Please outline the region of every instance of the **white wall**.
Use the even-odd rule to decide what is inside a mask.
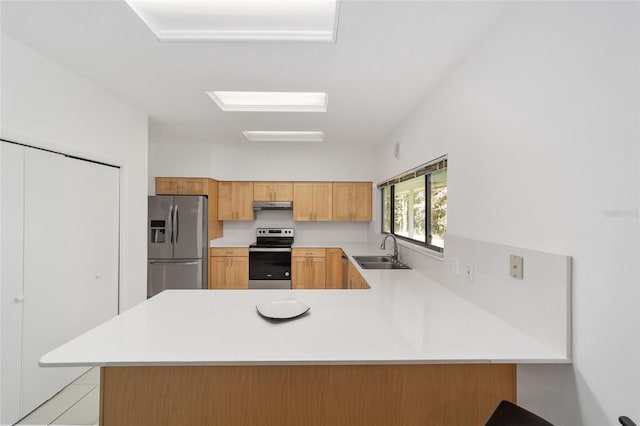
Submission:
[[[554,423],[568,426],[615,425],[619,415],[628,415],[640,423],[639,276],[639,94],[639,7],[637,2],[543,2],[523,4],[495,28],[398,126],[376,153],[376,182],[444,154],[449,153],[449,232],[458,236],[573,256],[573,336],[574,364],[567,366],[520,366],[518,370],[518,401]],[[400,160],[393,159],[393,145],[399,140],[403,149]]]
[[[220,180],[266,180],[373,181],[373,149],[350,149],[317,145],[302,145],[273,143],[264,145],[249,144],[234,146],[222,144],[150,143],[149,156],[149,194],[155,194],[154,177],[159,176],[176,176],[211,177]],[[324,242],[367,241],[369,229],[369,223],[340,223],[336,222],[320,223],[293,222],[291,212],[258,212],[255,221],[240,222],[228,221],[224,222],[224,240],[242,243],[251,242],[255,239],[255,229],[259,227],[296,227],[296,243],[311,242]]]
[[[131,107],[84,79],[70,72],[7,35],[2,33],[1,46],[1,96],[0,137],[8,140],[114,165],[120,166],[120,307],[122,311],[146,299],[146,239],[148,147],[147,136],[147,115]]]
[[[319,144],[274,143],[256,144],[230,145],[222,143],[214,144],[172,143],[155,143],[151,141],[149,145],[149,194],[155,193],[154,176],[176,176],[211,177],[220,180],[371,180],[373,176],[373,150],[336,147],[329,147]]]

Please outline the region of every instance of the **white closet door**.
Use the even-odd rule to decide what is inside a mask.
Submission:
[[[23,416],[28,413],[61,389],[67,382],[68,372],[63,368],[43,368],[38,365],[39,358],[65,341],[68,335],[66,330],[73,296],[68,290],[69,286],[65,276],[65,247],[71,243],[67,237],[64,205],[65,189],[64,156],[34,149],[26,148],[25,153],[25,221],[24,244],[24,295],[25,293],[23,332]]]
[[[119,217],[119,171],[115,168],[85,161],[70,158],[66,158],[65,171],[65,212],[68,240],[73,243],[66,246],[67,279],[78,304],[70,307],[73,317],[69,324],[72,338],[116,315],[118,306],[118,265]]]
[[[60,206],[63,212],[62,226],[65,230],[63,251],[64,255],[64,262],[65,290],[68,294],[68,301],[65,327],[67,337],[71,338],[79,335],[91,328],[92,324],[92,305],[94,281],[94,239],[95,227],[93,201],[93,182],[94,178],[93,168],[94,164],[88,162],[70,158],[63,158],[64,179],[61,185],[65,191],[60,201]]]
[[[92,291],[92,304],[93,308],[92,327],[96,326],[118,314],[119,252],[119,169],[107,166],[93,164],[94,186],[92,207],[94,223],[94,268],[92,272],[94,281],[94,287]]]
[[[22,337],[22,399],[21,416],[26,415],[84,372],[88,368],[43,368],[38,366],[39,359],[46,353],[117,314],[118,305],[119,177],[118,169],[31,148],[24,148],[24,293]]]
[[[40,405],[85,371],[87,367],[71,368],[42,368],[37,363],[44,354],[117,314],[118,309],[119,247],[119,169],[40,150],[2,143],[1,149],[2,225],[2,397],[0,409],[2,423],[13,423]]]
[[[65,289],[64,262],[64,248],[67,243],[65,236],[65,221],[62,201],[64,197],[64,156],[34,149],[25,149],[25,222],[24,245],[24,293],[25,291],[23,337],[24,341],[23,374],[23,415],[28,413],[61,389],[59,383],[64,383],[66,374],[63,369],[38,367],[38,361],[42,355],[55,348],[65,336],[67,308],[69,294]]]
[[[0,391],[0,424],[13,424],[21,418],[20,398],[21,392],[22,343],[23,275],[24,185],[24,147],[12,143],[0,142],[0,191],[1,221],[0,228],[2,232],[1,253],[1,294],[0,298],[1,326],[0,334],[1,338]]]

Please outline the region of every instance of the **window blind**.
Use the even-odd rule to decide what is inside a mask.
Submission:
[[[391,185],[406,181],[414,178],[420,176],[434,172],[442,169],[447,168],[447,159],[445,155],[428,163],[426,163],[406,172],[396,176],[386,181],[382,182],[377,185],[377,188],[380,188]]]

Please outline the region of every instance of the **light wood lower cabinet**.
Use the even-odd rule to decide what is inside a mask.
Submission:
[[[359,272],[356,268],[352,262],[349,262],[349,270],[348,275],[349,277],[348,282],[349,280],[348,288],[353,289],[369,289],[370,287],[366,281]]]
[[[292,251],[292,289],[325,289],[326,267],[326,249],[312,248],[294,248]]]
[[[100,385],[100,426],[176,425],[225,426],[288,426],[371,425],[420,426],[432,425],[467,426],[483,425],[501,400],[516,401],[516,367],[512,364],[486,364],[333,365],[197,366],[166,366],[102,367]]]
[[[292,289],[370,289],[369,285],[356,268],[350,261],[347,266],[343,262],[343,251],[339,248],[293,248],[291,260]],[[210,248],[209,279],[209,289],[248,289],[248,249],[243,247],[233,247],[231,248]],[[346,278],[344,268],[347,268]]]
[[[249,267],[248,252],[248,248],[210,248],[210,254],[209,277],[209,289],[248,289],[248,273]]]
[[[345,268],[349,267],[343,263],[343,258],[344,254],[342,249],[338,248],[326,248],[326,272],[325,289],[346,289],[348,285],[348,281],[345,277]]]

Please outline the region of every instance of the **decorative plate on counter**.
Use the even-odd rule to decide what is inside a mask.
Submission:
[[[256,305],[256,309],[260,315],[266,318],[279,320],[292,319],[300,316],[310,310],[310,307],[294,299],[284,299]]]

